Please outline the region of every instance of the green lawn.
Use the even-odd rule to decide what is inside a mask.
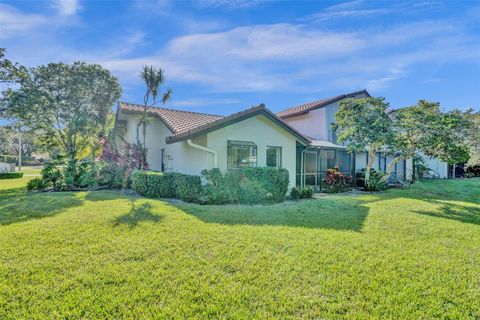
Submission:
[[[26,194],[22,187],[29,178],[13,181],[0,180],[0,311],[0,319],[103,318],[312,318],[322,319],[353,318],[427,319],[432,318],[480,319],[480,180],[436,180],[416,184],[409,190],[393,190],[380,194],[367,194],[359,196],[329,196],[318,199],[267,206],[202,206],[170,203],[124,195],[118,192],[41,193]]]

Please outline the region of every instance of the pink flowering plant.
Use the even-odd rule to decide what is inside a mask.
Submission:
[[[328,193],[335,193],[344,192],[348,191],[352,189],[352,176],[344,174],[340,172],[337,167],[333,169],[328,169],[325,177],[323,180],[323,185],[324,190]]]

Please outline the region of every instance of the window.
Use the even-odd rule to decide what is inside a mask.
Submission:
[[[227,156],[228,160],[227,167],[229,170],[244,167],[257,167],[257,146],[253,142],[239,141],[233,141],[229,140],[227,143]]]
[[[272,167],[281,168],[282,156],[282,151],[281,147],[277,147],[267,146],[266,155],[266,166],[268,167]]]
[[[335,150],[322,149],[321,151],[320,149],[320,170],[322,171],[326,171],[327,169],[331,169],[335,168],[336,164]]]
[[[346,151],[342,150],[337,150],[338,164],[339,171],[345,173],[349,173],[351,170],[351,154]]]
[[[387,157],[385,153],[378,153],[379,165],[379,171],[381,171],[385,172],[386,170],[386,163]]]

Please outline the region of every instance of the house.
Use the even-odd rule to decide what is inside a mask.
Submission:
[[[341,172],[352,175],[366,167],[368,160],[368,152],[354,153],[348,153],[344,144],[338,142],[335,132],[331,127],[335,122],[335,114],[338,110],[340,101],[347,98],[360,98],[371,97],[365,89],[295,106],[278,112],[277,115],[289,125],[311,139],[310,146],[297,146],[297,162],[296,181],[297,185],[314,187],[321,190],[321,183],[328,169],[338,167]],[[396,164],[389,180],[398,180],[411,179],[413,172],[413,166],[412,159],[407,159]],[[447,177],[447,164],[437,159],[424,157],[426,163],[439,178]],[[384,152],[378,152],[373,168],[378,171],[385,171],[389,162],[394,158],[395,154]]]
[[[361,90],[291,107],[275,114],[266,108],[263,104],[240,112],[225,116],[162,108],[150,108],[151,122],[147,129],[146,141],[147,159],[151,169],[164,172],[179,172],[198,175],[204,169],[218,168],[223,172],[241,167],[256,166],[262,167],[266,166],[288,169],[290,176],[290,186],[310,186],[321,190],[321,183],[328,169],[338,167],[341,172],[353,175],[365,167],[368,161],[367,152],[353,153],[347,152],[346,146],[338,142],[332,126],[340,102],[347,98],[362,98],[371,96],[366,90]],[[143,110],[143,106],[120,101],[117,108],[116,125],[123,130],[122,136],[124,141],[132,143],[137,142],[137,129],[142,140],[141,129],[137,128],[138,116]],[[413,172],[412,159],[407,159],[396,164],[391,177],[392,180],[411,179]],[[384,171],[395,154],[384,152],[378,152],[373,168],[379,171]],[[446,164],[434,158],[426,160],[438,177],[446,177]]]
[[[341,101],[348,98],[365,98],[371,95],[365,90],[361,90],[295,106],[284,110],[276,114],[291,126],[311,139],[310,145],[297,147],[297,158],[298,164],[296,174],[296,181],[297,185],[314,187],[321,190],[321,182],[330,168],[338,167],[342,173],[353,175],[365,167],[368,161],[368,152],[352,153],[347,152],[345,145],[337,142],[337,138],[332,126],[335,122],[335,114],[338,110]],[[392,179],[411,177],[411,160],[407,160],[397,164],[392,175]],[[385,171],[388,164],[394,155],[378,152],[373,168],[380,171]]]
[[[270,111],[263,104],[228,116],[224,116],[161,108],[152,108],[148,111],[153,118],[147,129],[146,141],[147,159],[151,169],[166,172],[178,172],[199,175],[203,169],[219,168],[223,172],[241,167],[256,166],[263,167],[268,166],[288,169],[290,176],[290,187],[295,186],[296,164],[296,154],[297,146],[306,146],[310,144],[310,140]],[[116,125],[123,128],[123,140],[132,143],[136,142],[137,134],[138,114],[143,111],[143,106],[128,103],[120,102],[118,106],[116,118]]]

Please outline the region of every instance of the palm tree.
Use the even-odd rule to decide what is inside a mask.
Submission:
[[[146,127],[150,124],[148,114],[149,109],[153,107],[157,102],[156,100],[157,98],[160,85],[164,83],[165,79],[164,72],[161,68],[157,68],[153,66],[149,66],[145,65],[141,71],[140,76],[144,81],[146,85],[146,92],[144,96],[144,107],[137,126],[137,144],[142,147],[142,158],[140,162],[140,169],[143,169],[144,164],[146,161]],[[170,99],[172,93],[172,89],[167,89],[163,95],[161,101],[163,105]],[[139,131],[140,126],[142,126],[143,140],[143,146],[140,142]],[[153,100],[149,106],[150,98]]]

